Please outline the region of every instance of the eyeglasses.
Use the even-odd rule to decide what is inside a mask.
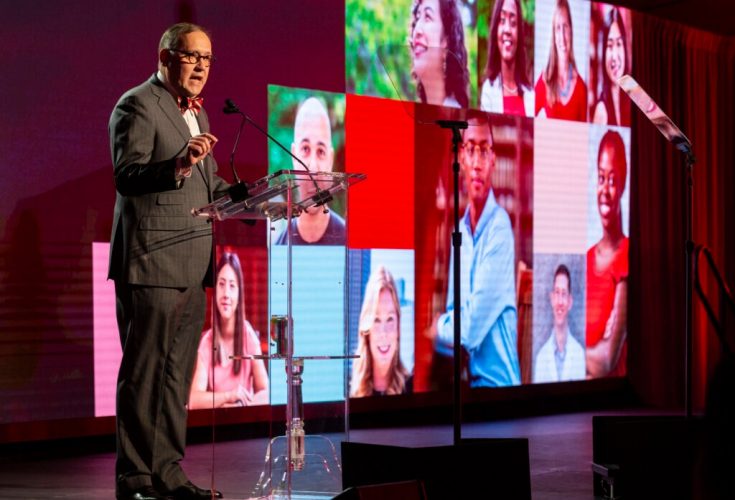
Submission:
[[[203,55],[196,52],[191,52],[172,48],[167,49],[172,52],[175,52],[181,55],[181,61],[188,64],[198,64],[201,62],[204,67],[209,67],[217,59],[212,55]]]
[[[464,153],[469,161],[473,161],[478,158],[479,153],[479,160],[483,162],[487,161],[490,157],[492,150],[489,144],[483,143],[478,145],[472,142],[468,142],[463,145]]]

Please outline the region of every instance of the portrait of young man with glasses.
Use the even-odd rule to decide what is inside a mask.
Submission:
[[[464,131],[460,162],[467,199],[467,207],[459,225],[462,236],[461,253],[461,305],[454,304],[452,266],[450,270],[446,312],[438,318],[435,344],[438,351],[448,353],[453,345],[453,309],[458,306],[461,311],[461,342],[468,355],[469,382],[472,387],[510,386],[520,384],[520,372],[517,349],[517,316],[514,271],[515,261],[514,236],[509,215],[497,202],[493,192],[492,175],[496,164],[492,128],[488,114],[478,113],[470,117],[468,128]]]
[[[117,422],[116,497],[124,500],[187,499],[211,499],[213,491],[194,486],[179,465],[184,456],[188,398],[206,307],[205,287],[211,285],[212,236],[209,222],[189,215],[191,208],[205,205],[222,195],[229,185],[216,175],[217,165],[211,153],[218,139],[211,134],[208,119],[200,98],[214,60],[210,38],[204,28],[181,22],[164,31],[158,49],[158,71],[145,82],[123,94],[113,111],[108,125],[116,191],[108,278],[115,281],[117,319],[123,353],[117,384],[116,414]]]

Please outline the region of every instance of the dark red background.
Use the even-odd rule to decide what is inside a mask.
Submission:
[[[155,72],[157,39],[168,24],[189,19],[211,28],[217,60],[204,96],[214,132],[220,139],[216,156],[227,179],[226,163],[237,126],[218,112],[225,98],[232,98],[259,123],[266,124],[267,84],[344,92],[344,2],[340,0],[158,1],[101,2],[89,0],[68,3],[40,1],[4,2],[0,130],[0,349],[0,442],[88,433],[99,424],[86,418],[93,414],[91,242],[108,240],[114,199],[106,126],[110,111],[120,94]],[[682,157],[635,111],[631,192],[631,265],[629,377],[636,392],[646,404],[671,407],[683,403],[684,329],[684,178]],[[709,245],[731,286],[735,281],[735,203],[733,174],[735,162],[735,41],[636,14],[634,18],[636,77],[693,141],[698,161],[695,171],[695,241]],[[695,309],[695,402],[702,407],[706,379],[718,359],[718,345],[700,308]],[[250,180],[266,174],[266,140],[251,129],[244,130],[237,161],[241,177]],[[367,133],[366,127],[354,126],[347,133]],[[69,427],[63,420],[73,418],[77,425]]]

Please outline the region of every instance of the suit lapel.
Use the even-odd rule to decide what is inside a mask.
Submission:
[[[158,104],[161,109],[174,127],[187,142],[191,137],[191,133],[188,126],[182,116],[179,108],[174,97],[166,89],[155,74],[148,80],[152,85],[152,91],[158,98]],[[209,124],[206,112],[202,109],[197,116],[197,122],[199,126],[200,132],[209,132]],[[208,159],[196,164],[196,168],[201,176],[211,196],[211,191],[209,179],[202,164]],[[213,169],[206,169],[210,171]]]
[[[149,81],[152,83],[152,91],[158,98],[158,105],[161,109],[172,125],[187,142],[191,135],[173,96],[169,93],[154,74]]]
[[[209,124],[207,115],[203,108],[202,108],[196,116],[197,122],[199,126],[200,132],[209,132]],[[213,168],[206,169],[206,172],[203,166],[204,161],[197,163],[197,167],[207,187],[211,196],[211,189],[209,179],[207,172],[211,172]]]

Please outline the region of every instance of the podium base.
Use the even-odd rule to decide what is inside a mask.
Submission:
[[[270,440],[265,459],[264,468],[252,493],[252,498],[279,499],[331,499],[342,490],[341,481],[341,465],[337,456],[336,450],[330,439],[320,435],[305,435],[304,440],[304,448],[306,452],[297,470],[293,464],[289,467],[287,455],[288,439],[284,436],[278,436]]]

